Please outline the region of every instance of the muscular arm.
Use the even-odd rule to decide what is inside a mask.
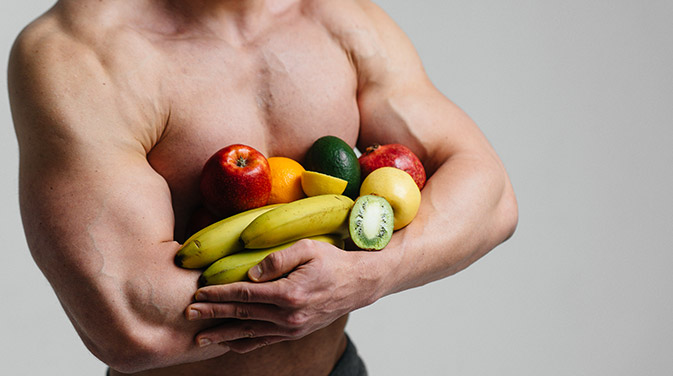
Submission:
[[[500,160],[480,130],[467,115],[438,91],[429,80],[411,43],[399,28],[376,6],[368,1],[360,1],[368,19],[375,27],[369,30],[367,49],[357,45],[352,54],[360,77],[358,95],[361,118],[361,132],[358,144],[362,149],[374,143],[400,143],[408,146],[421,158],[430,177],[422,193],[422,201],[417,218],[406,228],[396,233],[388,247],[381,254],[364,255],[368,269],[379,270],[381,283],[377,288],[381,296],[418,286],[453,274],[465,268],[509,237],[514,230],[517,220],[517,207],[511,184]]]
[[[18,39],[11,56],[9,70],[9,84],[12,109],[20,150],[20,203],[27,240],[34,259],[53,287],[67,314],[86,345],[96,356],[116,369],[128,372],[213,357],[224,352],[224,348],[196,349],[193,335],[207,323],[187,323],[182,312],[192,298],[198,274],[174,267],[172,259],[178,245],[173,239],[173,215],[169,189],[164,179],[153,170],[145,156],[158,134],[155,127],[163,120],[150,110],[157,107],[128,91],[92,51],[78,42],[48,28],[40,31],[28,30]]]

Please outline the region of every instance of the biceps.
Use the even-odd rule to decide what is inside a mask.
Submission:
[[[402,90],[386,90],[382,88],[375,89],[361,95],[360,103],[361,119],[361,135],[358,146],[363,148],[374,143],[384,144],[399,143],[409,147],[422,160],[430,175],[452,156],[481,144],[480,133],[473,122],[465,113],[428,83],[417,83]]]
[[[26,235],[31,253],[50,281],[66,280],[75,275],[92,278],[92,274],[121,268],[120,261],[129,254],[141,252],[163,241],[171,240],[172,226],[172,214],[168,189],[158,175],[132,158],[124,158],[115,162],[89,159],[85,162],[50,163],[35,155],[21,159],[20,201]],[[75,160],[85,156],[79,155]]]
[[[47,278],[81,334],[95,343],[114,342],[113,336],[123,336],[144,324],[157,324],[165,321],[168,314],[174,316],[189,302],[197,277],[176,268],[171,261],[178,245],[171,241],[173,221],[169,191],[163,179],[141,161],[133,158],[116,159],[114,163],[101,160],[84,163],[62,165],[57,169],[44,167],[34,158],[22,159],[20,186],[20,198],[26,236],[34,259]],[[169,286],[170,294],[164,291]]]
[[[361,131],[358,146],[361,150],[374,143],[400,143],[412,149],[422,160],[427,170],[432,173],[451,157],[459,153],[478,153],[489,152],[490,147],[476,125],[461,109],[448,99],[434,86],[425,72],[421,61],[410,40],[398,26],[378,7],[368,2],[362,2],[371,21],[379,54],[367,55],[357,48],[361,44],[355,44],[354,53],[359,78],[358,97],[361,119]]]

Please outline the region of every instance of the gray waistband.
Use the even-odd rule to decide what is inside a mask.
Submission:
[[[356,347],[347,335],[347,346],[344,352],[332,371],[330,372],[329,376],[367,376],[368,374],[364,362],[359,356]],[[110,370],[108,367],[106,375],[110,375]]]
[[[364,362],[359,356],[356,347],[347,335],[347,346],[343,354],[332,371],[328,376],[367,376],[367,371]]]

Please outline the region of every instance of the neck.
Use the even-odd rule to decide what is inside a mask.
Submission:
[[[235,44],[245,43],[264,29],[274,14],[286,9],[291,0],[166,0],[169,9],[184,19],[187,23],[204,27],[214,34]]]
[[[212,12],[230,14],[236,14],[243,15],[258,12],[263,8],[268,1],[266,0],[165,0],[165,2],[175,9],[193,14],[198,14],[206,12]]]

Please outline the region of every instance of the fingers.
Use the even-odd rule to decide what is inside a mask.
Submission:
[[[193,321],[197,320],[218,319],[233,319],[246,320],[265,321],[284,328],[297,329],[305,325],[308,319],[308,315],[302,310],[281,308],[277,306],[262,304],[228,303],[194,303],[187,308],[185,314],[188,320]]]
[[[234,318],[244,320],[255,320],[270,321],[278,324],[282,323],[277,319],[279,307],[263,304],[226,303],[195,303],[188,306],[185,314],[188,320],[192,321],[196,320]]]
[[[277,335],[277,329],[275,325],[269,322],[251,321],[234,321],[224,323],[213,328],[202,331],[197,336],[197,343],[224,343],[234,341],[240,339],[246,339],[257,338],[272,335]]]
[[[272,253],[249,271],[249,276],[255,283],[245,282],[240,282],[224,285],[205,286],[197,290],[195,297],[195,301],[259,303],[263,303],[279,305],[296,305],[301,303],[305,297],[301,288],[292,283],[287,283],[287,279],[277,279],[287,274],[310,262],[318,269],[323,262],[315,256],[315,241],[301,240],[292,247]]]
[[[290,338],[275,336],[269,336],[267,337],[257,338],[243,339],[227,342],[224,343],[233,351],[239,353],[246,353],[257,349],[266,346],[286,340]]]
[[[324,269],[330,265],[336,264],[328,261],[342,256],[342,251],[319,248],[320,244],[309,240],[302,240],[291,247],[271,254],[260,263],[258,269],[248,272],[253,282],[242,282],[202,287],[195,293],[195,301],[186,308],[185,315],[190,320],[231,319],[198,333],[196,340],[201,345],[219,344],[237,352],[247,352],[263,346],[285,340],[297,339],[328,324],[343,313],[341,309],[330,308],[333,292],[333,286],[341,284],[324,282],[325,277],[332,275]],[[322,247],[333,247],[323,243]],[[287,278],[279,278],[287,274]]]
[[[196,337],[196,341],[201,347],[216,344],[225,346],[232,351],[242,353],[251,351],[261,347],[282,341],[301,338],[303,331],[296,329],[290,330],[286,328],[281,328],[272,323],[259,321],[253,321],[247,320],[243,321],[235,320],[201,332]]]
[[[280,281],[273,281],[275,282],[261,284],[246,282],[241,282],[224,285],[209,286],[201,288],[196,292],[195,297],[196,302],[229,303],[237,302],[242,303],[256,303],[281,305],[289,300],[288,295],[293,296],[294,292],[288,289],[287,283],[280,283]]]
[[[291,247],[281,251],[275,252],[269,255],[257,265],[249,270],[248,275],[251,280],[257,282],[264,282],[273,280],[291,272],[297,267],[311,260],[312,256],[311,252],[312,248],[311,240],[301,240]]]
[[[201,346],[206,346],[214,344],[218,344],[228,347],[231,351],[240,352],[247,352],[279,341],[300,338],[308,333],[309,329],[308,322],[309,316],[305,310],[285,309],[277,306],[266,304],[234,303],[197,303],[190,304],[185,313],[189,320],[216,319],[231,319],[215,327],[204,330],[197,335],[196,342]]]
[[[317,241],[305,239],[299,241],[291,247],[270,254],[256,266],[250,269],[248,275],[254,283],[246,282],[240,282],[224,285],[205,286],[197,290],[195,297],[195,301],[228,302],[250,302],[276,304],[292,304],[302,299],[302,291],[292,284],[286,282],[301,271],[306,273],[309,269],[314,273],[308,277],[312,280],[321,278],[327,252],[331,248],[339,254],[343,252],[331,245]],[[287,274],[290,278],[279,278]],[[326,251],[325,247],[329,247]]]

